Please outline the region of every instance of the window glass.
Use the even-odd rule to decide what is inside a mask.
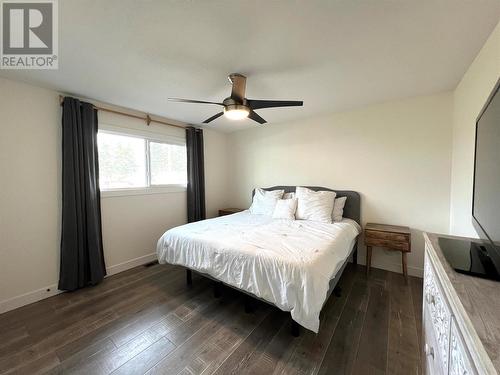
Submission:
[[[150,141],[150,158],[151,185],[156,185],[179,184],[185,185],[187,183],[186,156],[186,146]]]
[[[99,169],[100,189],[132,188],[147,187],[145,139],[103,132],[98,132]]]
[[[104,130],[100,130],[98,134],[98,141],[100,184],[101,190],[113,190],[131,188],[147,188],[152,186],[175,185],[187,185],[187,166],[186,145],[171,143],[161,140],[152,140],[135,135],[121,134]]]

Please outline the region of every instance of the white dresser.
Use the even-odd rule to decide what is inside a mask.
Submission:
[[[439,247],[437,234],[424,233],[425,243],[425,252],[423,300],[423,334],[424,368],[427,374],[451,374],[455,375],[476,374],[500,374],[500,283],[459,274],[454,271],[446,261]]]

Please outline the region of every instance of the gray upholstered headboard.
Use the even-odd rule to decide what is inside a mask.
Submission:
[[[354,220],[360,225],[360,194],[354,191],[342,190],[337,190],[321,187],[303,186],[314,191],[333,191],[337,193],[337,197],[347,197],[346,206],[345,204],[344,210],[343,217],[349,218]],[[273,190],[283,190],[286,192],[295,192],[297,186],[272,186],[274,187],[264,188],[263,189],[268,191]],[[253,189],[252,194],[252,199],[255,192]]]

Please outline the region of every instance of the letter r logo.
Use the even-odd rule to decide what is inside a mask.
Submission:
[[[53,27],[52,8],[53,4],[50,2],[9,2],[2,2],[2,14],[3,54],[21,54],[25,55],[34,54],[53,54]]]

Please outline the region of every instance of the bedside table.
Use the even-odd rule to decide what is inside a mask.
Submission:
[[[410,228],[403,226],[397,226],[371,223],[367,223],[364,230],[365,239],[365,243],[367,247],[366,260],[367,273],[368,275],[371,264],[372,247],[380,247],[395,251],[401,251],[402,255],[402,267],[404,276],[407,277],[407,253],[411,251],[411,237]]]
[[[244,211],[244,209],[236,208],[224,208],[226,209],[221,209],[220,208],[218,217],[232,214],[239,212]]]

